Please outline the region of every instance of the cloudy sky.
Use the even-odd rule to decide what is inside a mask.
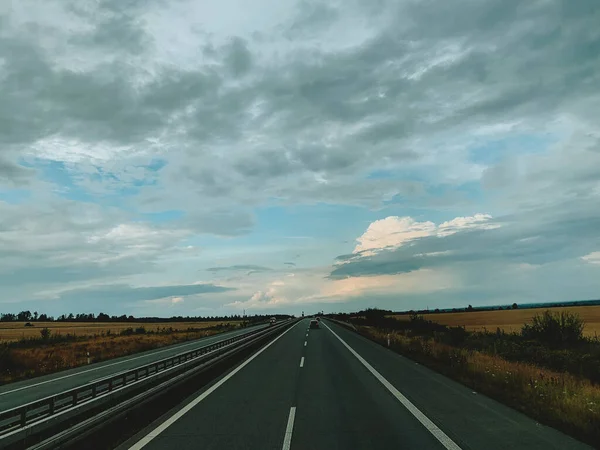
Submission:
[[[600,2],[596,0],[367,0],[218,0],[12,0],[0,2],[0,311],[81,312],[145,315],[207,315],[252,312],[349,311],[373,305],[395,310],[594,298],[600,298]]]

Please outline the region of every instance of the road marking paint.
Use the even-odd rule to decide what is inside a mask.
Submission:
[[[305,358],[303,357],[301,357],[300,363],[300,367],[303,367],[304,365]]]
[[[411,402],[374,368],[329,327],[325,325],[328,330],[368,369],[396,398],[447,450],[462,450],[459,446],[426,416]]]
[[[282,450],[290,450],[291,444],[292,435],[296,411],[296,407],[291,407],[288,419],[284,440]]]
[[[142,358],[148,358],[155,355],[193,345],[198,345],[200,340],[203,344],[210,345],[209,341],[221,340],[217,338],[223,338],[223,335],[216,335],[218,336],[204,337],[189,343],[183,344],[174,348],[165,349],[154,352],[150,354],[142,355],[130,358],[124,360],[77,372],[72,374],[66,375],[41,382],[29,385],[3,392],[0,392],[0,396],[50,383],[64,379],[99,370],[109,367],[125,363]],[[238,333],[230,336],[233,337],[242,333]],[[107,374],[105,377],[111,376],[113,374]],[[88,384],[89,382],[83,382]],[[105,378],[102,377],[98,379]]]
[[[212,386],[160,425],[139,441],[130,447],[129,450],[138,450],[142,448],[197,405],[209,395],[217,389],[258,356],[297,325],[294,325],[285,331],[257,352]]]
[[[307,341],[305,341],[304,344],[305,348],[307,345]]]

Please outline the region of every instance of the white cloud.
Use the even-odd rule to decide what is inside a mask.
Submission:
[[[473,216],[463,217],[458,217],[440,224],[436,233],[440,236],[446,236],[460,231],[472,229],[492,229],[497,228],[501,225],[492,223],[488,223],[492,218],[492,216],[488,214],[482,214],[478,213]]]
[[[434,223],[429,221],[425,222],[418,222],[410,217],[403,217],[391,216],[371,223],[363,235],[356,239],[358,243],[352,253],[364,252],[370,250],[377,250],[389,247],[397,247],[410,240],[421,237],[428,236],[435,233],[436,227]]]
[[[583,260],[591,264],[600,264],[600,252],[593,252],[589,254],[582,257]]]
[[[457,217],[449,221],[444,222],[437,226],[432,221],[419,222],[410,217],[404,217],[392,216],[372,222],[364,233],[356,239],[358,243],[353,251],[354,255],[359,253],[363,256],[372,256],[379,250],[397,248],[415,239],[435,235],[443,237],[460,231],[476,229],[493,229],[499,227],[499,224],[489,223],[492,219],[491,215],[478,213],[473,216],[463,217]]]

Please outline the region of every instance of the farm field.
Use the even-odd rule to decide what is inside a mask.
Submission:
[[[227,324],[236,325],[240,322],[234,320],[230,321],[185,322],[153,322],[149,323],[137,322],[129,323],[125,322],[105,323],[81,322],[32,322],[32,327],[25,327],[25,322],[0,322],[0,342],[6,342],[17,341],[24,338],[40,338],[40,329],[47,328],[51,331],[52,335],[59,334],[65,335],[68,334],[79,336],[100,336],[107,333],[108,329],[112,334],[116,334],[125,329],[143,327],[148,331],[155,331],[172,328],[173,331],[184,330],[191,328],[198,329],[212,327],[221,324]]]
[[[522,325],[532,319],[534,315],[543,313],[544,308],[537,309],[526,309],[466,312],[425,314],[424,317],[429,320],[449,326],[464,326],[467,331],[495,331],[498,327],[506,332],[520,332]],[[547,308],[553,312],[567,311],[578,314],[585,322],[584,334],[587,336],[600,336],[600,306],[579,306],[577,307],[563,307]],[[396,320],[410,320],[410,315],[392,315]]]

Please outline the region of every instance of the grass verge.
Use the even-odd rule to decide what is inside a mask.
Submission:
[[[438,342],[431,337],[411,336],[399,331],[389,331],[391,349],[425,365],[459,382],[514,408],[543,423],[558,429],[580,440],[596,446],[600,441],[600,387],[587,380],[570,374],[553,371],[522,362],[508,361],[498,356],[461,348]],[[388,331],[370,326],[357,326],[358,332],[368,338],[387,347]]]

